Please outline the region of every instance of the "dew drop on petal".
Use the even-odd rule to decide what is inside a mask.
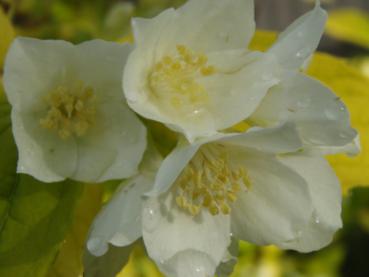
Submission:
[[[338,117],[336,115],[332,110],[328,109],[326,111],[325,109],[325,113],[324,111],[326,117],[330,120],[334,120]]]
[[[159,222],[159,220],[160,216],[158,215],[156,210],[155,210],[151,207],[145,207],[143,211],[143,229],[144,227],[146,231],[151,232],[155,230]]]

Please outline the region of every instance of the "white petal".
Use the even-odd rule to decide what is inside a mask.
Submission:
[[[133,47],[129,44],[125,44],[105,41],[104,40],[94,39],[75,46],[73,50],[74,54],[73,64],[75,73],[74,78],[83,81],[85,85],[91,86],[94,90],[94,92],[99,100],[105,102],[122,101],[124,98],[121,86],[123,70],[127,59]]]
[[[133,19],[133,27],[135,38],[137,45],[144,44],[157,54],[161,54],[169,49],[173,48],[178,44],[183,44],[191,48],[192,50],[205,52],[229,49],[246,48],[254,33],[255,28],[254,15],[254,5],[252,0],[233,0],[229,1],[219,0],[191,0],[177,10],[169,9],[159,15],[151,20]]]
[[[115,277],[129,261],[129,257],[133,247],[132,245],[125,247],[116,247],[110,245],[108,252],[104,255],[100,257],[96,257],[90,254],[86,251],[84,255],[83,262],[84,266],[83,267],[84,270],[83,275],[85,277]]]
[[[238,134],[221,139],[218,141],[225,144],[237,146],[242,146],[248,148],[252,148],[256,150],[261,151],[265,153],[281,153],[294,152],[298,150],[302,147],[301,141],[294,125],[289,123],[275,127],[271,128],[261,128],[255,127],[250,129],[244,133]]]
[[[176,254],[186,251],[190,251],[197,252],[205,257],[207,261],[205,272],[209,272],[209,266],[212,266],[212,274],[215,270],[216,266],[220,263],[227,248],[230,242],[230,227],[229,216],[221,215],[213,216],[207,211],[202,211],[198,216],[194,217],[179,209],[173,200],[172,193],[168,193],[158,197],[150,197],[144,202],[143,217],[143,237],[149,256],[159,265],[170,263],[169,267],[182,267],[184,266],[180,258],[176,259]],[[194,268],[188,268],[186,272],[195,272],[198,265],[195,259],[194,264]],[[190,263],[190,261],[182,261],[185,263]]]
[[[333,94],[331,90],[326,87],[319,82],[299,73],[294,77],[289,79],[272,89],[268,95],[266,96],[256,112],[252,115],[252,119],[258,122],[269,124],[278,123],[289,120],[295,123],[303,140],[309,145],[318,146],[343,146],[353,141],[357,134],[356,131],[351,128],[349,114],[345,106],[339,98]]]
[[[146,130],[144,126],[122,100],[110,103],[100,103],[99,107],[100,111],[99,118],[96,119],[95,126],[89,129],[87,134],[77,140],[78,146],[78,162],[76,170],[73,176],[73,179],[89,182],[99,182],[111,179],[121,179],[129,177],[136,173],[146,147]]]
[[[92,87],[96,96],[97,108],[96,123],[84,136],[78,139],[78,163],[76,171],[73,178],[79,180],[89,182],[99,182],[111,179],[121,179],[132,176],[136,171],[146,146],[146,131],[143,125],[125,103],[121,83],[121,78],[125,62],[130,52],[131,48],[128,44],[122,44],[97,40],[92,40],[76,46],[75,51],[75,66],[76,74],[75,78],[82,80],[84,84]]]
[[[298,234],[301,229],[301,226],[305,226],[312,214],[312,206],[307,185],[303,178],[293,171],[276,160],[273,156],[260,153],[247,151],[243,153],[239,150],[231,156],[233,160],[239,159],[239,166],[243,165],[248,172],[251,183],[251,187],[245,192],[239,194],[238,199],[232,208],[232,231],[235,237],[244,240],[260,245],[273,244],[294,239]]]
[[[324,30],[325,23],[327,19],[327,14],[320,6],[317,1],[316,7],[311,11],[300,17],[283,32],[280,35],[277,42],[273,45],[269,51],[277,56],[281,64],[288,70],[297,70],[303,66],[316,49],[318,45]]]
[[[242,62],[236,70],[223,70],[221,64],[214,66],[219,67],[220,73],[199,80],[204,86],[209,93],[210,105],[204,109],[208,109],[215,126],[216,130],[225,129],[245,119],[255,111],[266,94],[271,87],[279,82],[279,69],[273,56],[265,54],[261,54],[254,52],[248,54],[242,58]],[[228,58],[233,60],[234,64],[240,63],[239,59],[235,61],[234,56]]]
[[[77,156],[77,149],[75,139],[62,140],[55,134],[41,127],[39,123],[41,115],[37,113],[20,113],[13,108],[12,115],[12,127],[14,136],[18,151],[18,159],[17,172],[31,175],[35,178],[44,182],[55,182],[60,181],[72,176],[76,168]]]
[[[186,251],[181,251],[174,255],[172,258],[165,262],[157,264],[159,268],[166,276],[177,277],[193,277],[214,276],[216,266],[210,257],[206,254],[202,252],[193,250],[184,250]]]
[[[359,154],[361,150],[361,146],[360,137],[358,134],[353,141],[343,146],[331,147],[333,146],[324,146],[311,148],[310,151],[315,152],[316,152],[321,155],[331,155],[341,153],[343,153],[349,156],[355,156]]]
[[[338,180],[334,172],[324,158],[305,154],[307,155],[288,155],[278,158],[283,163],[293,169],[303,177],[308,184],[313,203],[314,212],[309,224],[302,228],[300,236],[294,240],[279,244],[280,247],[297,250],[301,252],[308,252],[317,250],[329,244],[332,240],[334,234],[338,229],[342,227],[341,215],[341,188]]]
[[[200,146],[201,145],[195,144],[179,144],[164,160],[160,167],[156,176],[155,182],[153,188],[145,195],[150,196],[156,196],[162,193],[167,191],[172,185],[185,167],[192,158],[196,153]]]
[[[142,226],[141,222],[142,208],[142,194],[149,189],[152,184],[152,180],[141,175],[140,175],[128,181],[126,185],[120,188],[109,202],[98,215],[95,219],[90,231],[90,233],[87,245],[88,250],[95,256],[100,256],[104,254],[108,251],[108,243],[122,247],[130,244],[142,236]]]
[[[56,41],[40,40],[28,38],[16,38],[10,48],[6,60],[4,71],[4,87],[8,98],[13,108],[24,113],[31,112],[38,112],[43,109],[44,103],[44,97],[50,90],[55,89],[55,82],[60,82],[68,78],[68,69],[71,65],[73,45],[64,41]]]

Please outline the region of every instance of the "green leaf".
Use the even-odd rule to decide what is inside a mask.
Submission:
[[[0,166],[0,276],[15,276],[19,277],[28,276],[36,277],[45,276],[61,245],[71,223],[75,206],[83,186],[77,183],[69,181],[47,184],[40,182],[29,176],[16,174],[17,153],[16,146],[13,139],[9,115],[10,111],[9,105],[5,103],[0,103],[0,143],[1,147]]]
[[[15,37],[15,33],[13,28],[8,17],[3,11],[0,6],[0,28],[1,32],[0,45],[0,69],[2,68],[7,50],[10,44],[14,38]]]
[[[61,277],[68,277],[81,276],[83,272],[83,256],[85,249],[85,243],[87,239],[89,229],[92,222],[102,205],[103,189],[102,184],[90,184],[85,186],[83,194],[79,201],[75,212],[74,221],[72,226],[59,253],[55,262],[51,268],[48,275],[50,277],[56,276]]]

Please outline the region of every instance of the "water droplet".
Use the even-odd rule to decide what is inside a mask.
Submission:
[[[346,112],[346,108],[343,106],[341,106],[340,109],[340,111],[344,112],[345,110]]]
[[[151,232],[155,230],[159,222],[159,217],[157,214],[156,210],[155,210],[151,207],[145,207],[144,209],[142,221],[144,225],[143,224],[143,228],[149,232]]]
[[[331,120],[333,120],[337,118],[335,113],[331,110],[327,109],[328,110],[324,110],[326,111],[324,112],[327,118]]]
[[[196,267],[195,270],[197,274],[198,272],[199,276],[204,276],[203,273],[204,275],[205,271],[203,267]],[[202,275],[199,274],[200,272],[201,274]]]
[[[304,108],[308,107],[311,101],[310,99],[304,99],[306,100],[298,101],[297,103],[297,107],[302,108]]]
[[[320,223],[320,220],[317,216],[315,219],[315,223],[318,224]]]
[[[233,233],[231,231],[229,235],[231,236],[229,237],[233,237]]]
[[[311,51],[309,47],[306,47],[302,49],[296,53],[296,57],[300,59],[306,59],[309,55]]]
[[[339,136],[341,138],[346,138],[349,136],[345,133],[340,133]]]

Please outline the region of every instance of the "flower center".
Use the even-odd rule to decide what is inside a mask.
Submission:
[[[189,213],[194,216],[198,214],[202,208],[207,208],[212,215],[216,215],[220,213],[225,214],[229,214],[231,210],[230,206],[237,198],[237,193],[244,189],[245,191],[250,184],[250,180],[246,171],[242,166],[237,168],[231,164],[227,153],[222,145],[213,144],[201,148],[201,149],[189,163],[176,181],[176,202],[178,206]]]
[[[89,128],[94,124],[96,111],[96,100],[93,89],[90,87],[85,87],[82,82],[80,82],[70,90],[64,86],[59,86],[48,94],[45,99],[49,108],[46,116],[40,119],[40,124],[43,128],[58,132],[59,138],[67,139],[74,135],[80,137],[86,134]]]
[[[167,110],[177,112],[186,108],[193,112],[196,111],[208,101],[208,95],[205,89],[197,80],[196,78],[208,76],[215,74],[216,70],[214,66],[208,64],[207,56],[203,54],[194,53],[189,49],[182,45],[177,45],[177,53],[172,56],[164,56],[164,58],[153,67],[153,69],[149,75],[149,80],[148,85],[152,92],[154,99],[164,106]]]

